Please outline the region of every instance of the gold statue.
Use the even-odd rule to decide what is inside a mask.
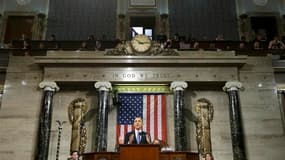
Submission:
[[[205,98],[201,98],[200,100],[199,98],[195,105],[195,111],[196,111],[198,115],[198,119],[196,123],[196,135],[198,147],[198,152],[204,157],[206,153],[212,153],[211,143],[210,124],[210,123],[213,119],[213,115],[214,111],[212,103],[207,99]]]
[[[85,127],[82,119],[85,114],[87,110],[87,104],[85,99],[81,98],[76,98],[78,99],[75,99],[69,104],[68,109],[68,114],[69,120],[72,126],[71,143],[71,151],[79,151],[79,153],[83,153],[85,149],[87,140],[87,131]]]

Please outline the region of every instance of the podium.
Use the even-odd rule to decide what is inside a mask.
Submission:
[[[120,145],[120,151],[118,152],[98,152],[86,153],[82,154],[83,160],[199,160],[199,156],[198,153],[188,152],[184,151],[174,152],[168,151],[164,152],[160,152],[160,150],[159,145],[147,145],[149,144],[143,145],[136,145],[129,144],[127,145]]]
[[[159,160],[159,154],[160,150],[159,145],[149,145],[145,144],[139,145],[134,145],[128,144],[130,145],[120,145],[120,160]]]

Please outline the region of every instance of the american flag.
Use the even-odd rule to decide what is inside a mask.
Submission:
[[[133,94],[128,93],[128,94],[118,94],[120,105],[118,112],[117,135],[117,140],[122,137],[128,132],[134,129],[132,125],[135,117],[142,117],[143,121],[143,131],[150,133],[152,140],[157,139],[162,140],[166,142],[167,141],[166,118],[166,95],[162,94]]]

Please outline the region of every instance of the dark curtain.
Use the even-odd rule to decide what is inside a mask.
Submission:
[[[238,30],[237,21],[235,0],[169,0],[169,13],[170,33],[171,37],[176,33],[187,37],[190,36],[200,40],[206,39],[211,40],[215,39],[217,34],[223,34],[226,40],[238,40]]]
[[[97,39],[104,39],[108,40],[115,39],[116,27],[116,10],[117,0],[50,0],[48,19],[47,36],[55,33],[57,40],[83,40],[87,39],[88,35],[94,34]]]

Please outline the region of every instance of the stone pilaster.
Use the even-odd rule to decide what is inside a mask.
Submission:
[[[185,151],[187,146],[186,133],[184,115],[184,89],[188,86],[186,82],[182,81],[177,81],[171,83],[170,89],[174,91],[174,108],[175,130],[175,150],[178,151]]]
[[[37,151],[35,159],[38,160],[47,160],[48,158],[49,149],[50,133],[52,116],[52,112],[53,108],[52,109],[53,96],[55,92],[59,90],[59,88],[55,82],[41,82],[39,85],[39,87],[43,89],[43,95],[41,107],[41,111],[39,119],[38,142],[37,140]]]
[[[241,115],[240,106],[239,93],[239,89],[242,88],[242,84],[239,82],[227,82],[223,88],[228,94],[229,98],[229,105],[230,117],[231,135],[232,139],[233,155],[233,160],[246,160],[245,148],[244,141],[244,135],[242,126]]]
[[[278,97],[279,103],[281,110],[280,108],[281,113],[281,117],[283,124],[282,122],[283,126],[283,130],[285,134],[285,109],[284,111],[285,107],[284,108],[285,104],[285,89],[279,89],[277,93],[278,93]]]
[[[112,89],[112,86],[110,82],[96,82],[95,85],[95,89],[96,87],[99,91],[99,102],[97,116],[96,136],[96,150],[97,152],[106,151],[107,147],[107,137],[108,119],[108,99],[109,91],[113,90]]]

